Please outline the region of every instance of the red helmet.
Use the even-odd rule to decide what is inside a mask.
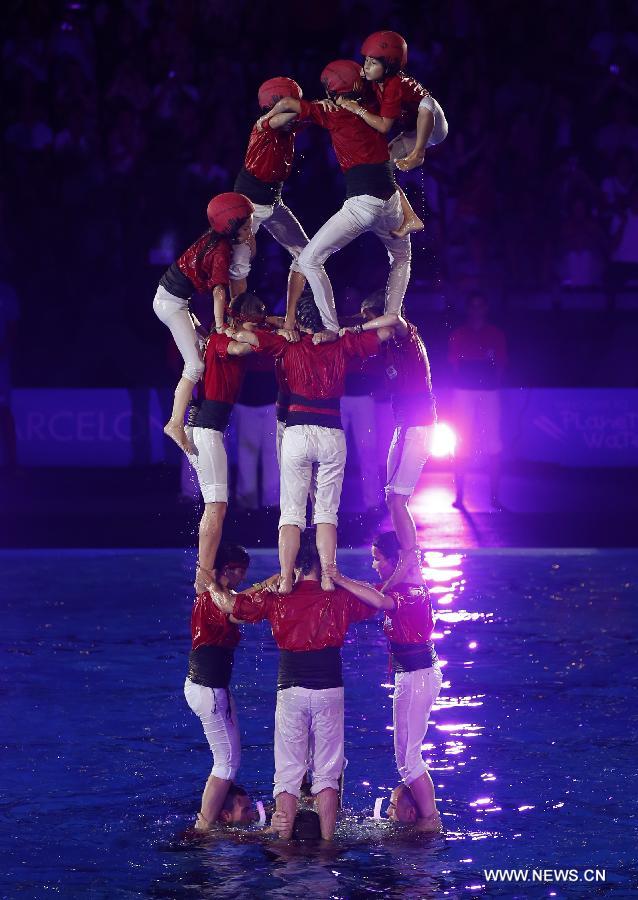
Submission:
[[[392,31],[378,31],[367,37],[361,48],[362,55],[383,60],[388,67],[396,71],[404,68],[407,63],[407,43],[401,35]]]
[[[328,64],[321,73],[321,81],[327,91],[332,94],[347,94],[360,92],[363,88],[363,78],[360,64],[351,60],[337,60]]]
[[[258,93],[258,102],[261,109],[270,109],[281,99],[287,97],[291,97],[298,100],[302,100],[302,89],[294,80],[286,77],[277,77],[266,80],[260,87]]]
[[[211,228],[219,234],[230,235],[236,230],[237,226],[250,216],[255,211],[252,203],[244,194],[233,192],[228,192],[217,195],[209,203],[207,209],[207,215]]]

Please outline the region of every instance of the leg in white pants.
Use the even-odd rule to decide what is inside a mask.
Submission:
[[[422,756],[421,745],[427,729],[431,709],[439,694],[442,680],[441,669],[436,665],[429,668],[395,674],[395,687],[393,699],[394,747],[398,773],[407,786],[426,772],[427,768]]]
[[[199,340],[189,313],[187,299],[179,298],[171,294],[160,285],[157,290],[153,303],[153,308],[156,315],[170,330],[176,345],[184,361],[183,377],[197,384],[204,370],[204,365]]]
[[[196,684],[187,678],[185,684],[184,691],[187,702],[191,709],[200,719],[213,756],[212,776],[232,782],[239,768],[241,757],[240,735],[235,702],[230,691],[219,688],[211,688]]]
[[[213,429],[193,427],[193,440],[197,453],[188,456],[189,461],[196,471],[203,499],[206,504],[228,501],[228,476],[227,457],[222,433]]]
[[[402,216],[399,195],[397,191],[388,201],[368,195],[361,195],[347,199],[342,208],[321,227],[298,258],[298,267],[308,280],[325,327],[330,330],[338,331],[338,323],[332,287],[323,265],[329,257],[367,231],[372,231],[384,242],[390,258],[391,268],[386,295],[386,312],[400,310],[409,278],[410,243],[408,238],[394,238],[389,232],[394,228],[398,228],[402,221]],[[387,307],[391,298],[392,310]]]
[[[373,509],[379,505],[381,488],[377,458],[377,436],[375,420],[375,404],[373,398],[369,396],[344,396],[341,401],[341,410],[342,422],[345,432],[350,428],[357,450],[363,498],[366,509]]]
[[[301,251],[308,243],[308,238],[302,226],[288,207],[283,202],[279,201],[272,206],[268,205],[254,204],[253,223],[252,230],[255,235],[262,224],[267,231],[274,237],[277,242],[289,252],[293,258],[292,268],[297,270],[296,261]],[[239,280],[247,278],[251,268],[251,258],[249,245],[242,243],[234,245],[230,271],[231,280]]]
[[[316,794],[326,788],[338,789],[338,781],[343,769],[344,757],[344,691],[342,687],[322,690],[315,690],[299,687],[293,687],[278,692],[275,719],[275,780],[273,796],[284,793],[299,797],[301,783],[306,770],[311,744],[313,759],[313,778],[312,793]]]

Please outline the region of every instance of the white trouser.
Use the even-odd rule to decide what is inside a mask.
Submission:
[[[253,223],[252,230],[254,235],[262,225],[274,237],[276,241],[290,253],[293,258],[291,269],[298,270],[297,259],[302,250],[308,243],[308,238],[302,226],[288,207],[281,200],[272,205],[254,204]],[[234,244],[229,276],[234,280],[242,279],[247,277],[251,268],[251,260],[250,247],[245,243]]]
[[[341,413],[344,432],[347,433],[350,427],[357,451],[360,473],[361,488],[366,509],[371,509],[378,506],[380,501],[380,482],[377,452],[377,438],[375,418],[375,404],[373,398],[369,396],[344,396],[341,401]]]
[[[402,426],[395,429],[387,460],[387,481],[385,489],[386,495],[392,493],[411,496],[429,456],[433,432],[433,426]]]
[[[313,524],[338,524],[338,513],[347,453],[345,436],[342,430],[314,425],[297,425],[285,427],[281,449],[280,528],[284,525],[296,525],[303,531],[306,526],[306,511],[307,501],[313,482],[313,467],[315,467],[315,499],[313,513]]]
[[[342,208],[325,223],[313,237],[298,258],[298,267],[308,280],[325,327],[333,331],[339,330],[332,286],[323,266],[329,256],[346,246],[362,234],[369,231],[375,234],[385,246],[390,260],[390,270],[386,288],[385,313],[399,313],[410,277],[411,246],[409,236],[398,238],[392,235],[391,231],[399,227],[403,219],[399,192],[397,191],[387,201],[365,194],[347,199]]]
[[[204,364],[199,339],[188,310],[188,300],[177,297],[173,295],[160,285],[157,290],[153,303],[153,308],[156,315],[170,330],[176,345],[184,361],[183,376],[197,384],[204,371]]]
[[[283,792],[299,797],[301,784],[308,765],[308,760],[312,760],[312,794],[316,795],[325,788],[338,789],[338,782],[344,766],[344,687],[317,690],[300,687],[291,687],[277,692],[275,719],[274,751],[275,759],[274,797]]]
[[[188,454],[189,461],[195,470],[197,475],[204,503],[228,502],[228,475],[227,456],[224,444],[223,434],[216,430],[208,428],[194,427],[192,431],[192,439],[197,452],[193,454]]]
[[[258,486],[258,470],[260,459],[262,468],[262,488],[263,506],[272,507],[279,505],[279,472],[277,462],[276,429],[276,418],[275,405],[251,406],[237,404],[234,409],[238,443],[238,459],[237,500],[244,508],[256,509],[260,506]]]
[[[429,95],[419,103],[419,109],[429,109],[434,115],[434,126],[426,144],[426,148],[434,146],[442,142],[448,135],[448,124],[444,112],[436,99]],[[403,132],[390,142],[389,147],[390,155],[392,160],[400,159],[410,154],[414,148],[416,141],[416,130]]]
[[[240,733],[235,702],[230,690],[207,687],[194,683],[188,677],[185,682],[184,691],[187,703],[191,709],[200,719],[213,756],[213,767],[210,775],[226,780],[233,780],[239,768],[241,755]]]
[[[426,669],[421,669],[411,672],[395,672],[395,687],[393,697],[393,713],[395,758],[399,774],[405,784],[408,785],[426,772],[427,767],[423,759],[421,747],[428,725],[431,709],[439,694],[442,681],[441,669],[436,665]]]
[[[277,420],[276,429],[276,449],[277,463],[280,470],[281,468],[281,447],[286,426],[285,422]]]
[[[502,450],[500,431],[500,398],[498,390],[475,390],[455,389],[453,393],[455,420],[459,444],[457,455],[461,458],[468,458],[476,452],[480,452],[490,455],[499,455]]]

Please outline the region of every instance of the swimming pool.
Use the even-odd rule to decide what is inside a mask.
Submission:
[[[428,554],[428,577],[438,611],[437,648],[444,665],[444,685],[425,743],[447,834],[441,837],[406,842],[385,825],[362,821],[395,783],[387,661],[379,621],[357,626],[344,650],[347,768],[345,803],[351,814],[339,830],[334,852],[320,857],[276,854],[257,844],[218,843],[197,847],[178,840],[197,808],[211,759],[198,721],[186,706],[182,693],[189,642],[189,579],[193,556],[183,551],[112,551],[15,551],[1,553],[3,605],[2,859],[1,896],[124,897],[518,897],[635,896],[638,880],[636,861],[637,613],[638,553],[629,551],[481,551]],[[272,784],[272,737],[277,655],[266,626],[246,626],[233,674],[243,733],[243,758],[238,780],[259,798],[268,799]],[[354,577],[371,577],[367,553],[344,552],[341,567]],[[486,869],[528,870],[528,883],[493,883],[483,874]],[[275,571],[275,554],[259,550],[252,559],[251,582]],[[561,882],[570,868],[583,880],[586,870],[605,870],[605,882]],[[532,883],[533,870],[548,870],[550,881]]]

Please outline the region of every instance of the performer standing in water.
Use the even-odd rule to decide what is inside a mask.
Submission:
[[[195,292],[211,293],[213,300],[214,328],[218,333],[223,330],[228,288],[230,277],[229,270],[233,244],[251,240],[253,205],[249,199],[242,194],[231,192],[218,195],[208,203],[207,214],[210,228],[169,267],[160,280],[153,304],[156,315],[169,328],[185,364],[182,376],[176,388],[171,416],[163,431],[186,453],[195,451],[185,432],[184,420],[194,387],[201,377],[204,369],[200,340],[188,307],[188,301]]]
[[[391,803],[395,803],[395,814],[389,816],[400,821],[410,821],[402,818],[397,809],[401,794],[407,790],[417,812],[416,823],[420,831],[438,833],[441,829],[441,819],[436,807],[434,787],[422,754],[421,748],[427,729],[430,712],[441,690],[442,674],[431,638],[434,621],[429,593],[419,572],[414,570],[391,588],[386,587],[399,562],[400,546],[395,532],[383,532],[372,543],[373,566],[382,583],[381,589],[393,604],[385,610],[384,629],[388,642],[391,663],[394,674],[393,715],[395,759],[404,787],[395,789]]]
[[[396,424],[387,460],[386,501],[400,545],[397,567],[390,580],[390,585],[402,581],[407,575],[420,579],[420,561],[415,523],[408,504],[429,455],[436,415],[435,399],[433,394],[429,361],[425,346],[415,326],[401,318],[389,340],[383,344],[381,355]],[[361,313],[364,323],[341,331],[364,332],[385,328],[390,318],[383,314],[383,298],[378,294],[374,294],[362,302]]]
[[[243,167],[235,180],[234,190],[248,197],[254,206],[252,232],[254,236],[262,225],[293,258],[290,274],[293,289],[301,291],[306,280],[297,267],[297,258],[309,240],[302,226],[281,198],[283,184],[290,174],[294,157],[294,141],[299,125],[293,122],[295,114],[283,114],[264,121],[252,128]],[[280,99],[290,97],[301,100],[302,90],[294,80],[284,77],[277,77],[268,80],[261,85],[258,92],[258,101],[263,113],[268,113]],[[230,273],[233,296],[248,289],[246,280],[251,268],[251,248],[249,243],[234,244]]]
[[[407,63],[407,44],[401,35],[391,30],[372,33],[361,46],[361,53],[365,57],[363,69],[366,80],[371,83],[378,105],[378,114],[346,98],[337,98],[337,104],[361,116],[367,124],[382,134],[388,134],[397,121],[403,131],[389,143],[390,157],[402,171],[408,171],[423,164],[426,149],[442,142],[448,134],[448,125],[443,111],[440,105],[421,84],[401,71]],[[423,229],[423,224],[410,205],[405,194],[401,191],[404,222],[394,233],[399,236]]]
[[[206,590],[196,596],[191,615],[192,649],[189,656],[189,666],[184,688],[186,700],[191,709],[200,719],[213,756],[213,767],[205,786],[195,828],[205,832],[215,822],[249,823],[255,819],[255,813],[245,791],[235,791],[230,809],[224,810],[228,794],[240,764],[241,751],[240,736],[236,705],[230,687],[235,650],[241,637],[238,627],[216,606]],[[244,579],[251,559],[244,547],[223,543],[218,550],[215,565],[219,581],[229,591],[234,591]]]
[[[268,619],[279,650],[274,752],[275,756],[274,794],[277,812],[283,814],[288,827],[279,832],[286,840],[290,837],[308,761],[312,759],[312,791],[321,823],[321,837],[330,841],[334,834],[338,803],[338,787],[344,764],[344,694],[341,651],[349,625],[372,617],[378,609],[389,609],[394,602],[372,587],[341,576],[333,569],[342,586],[328,593],[320,585],[321,567],[315,535],[309,530],[303,536],[295,562],[300,577],[291,592],[285,597],[267,590],[259,591],[251,596],[241,594],[234,596],[210,584],[212,600],[234,620],[250,623]]]
[[[397,237],[392,232],[400,226],[403,219],[400,197],[391,167],[387,142],[381,134],[365,123],[362,118],[345,109],[325,107],[326,101],[311,103],[286,97],[275,105],[270,115],[296,111],[302,121],[307,120],[328,130],[338,162],[345,175],[347,198],[342,208],[319,229],[299,256],[297,264],[310,285],[325,328],[336,333],[339,329],[332,286],[324,268],[328,257],[368,231],[374,233],[386,248],[391,263],[386,292],[385,312],[398,315],[409,282],[411,253],[409,236]],[[360,98],[364,89],[361,65],[351,60],[338,60],[327,65],[320,76],[329,99],[334,101],[339,97]],[[286,318],[286,327],[293,329],[296,307],[301,291],[299,285],[289,283]]]

